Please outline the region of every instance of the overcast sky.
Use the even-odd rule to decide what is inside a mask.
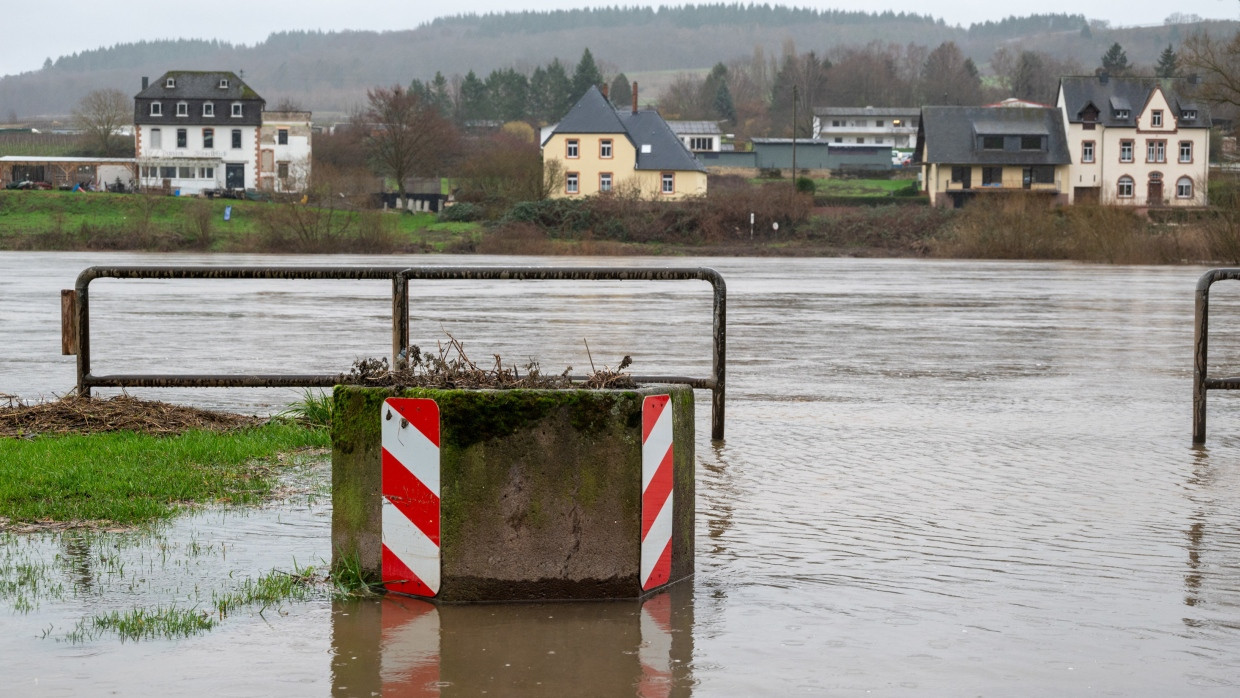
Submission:
[[[0,20],[4,30],[0,43],[0,76],[39,69],[46,58],[133,41],[178,38],[218,39],[246,45],[260,42],[273,32],[288,30],[406,30],[444,14],[501,12],[521,9],[542,10],[584,7],[693,4],[696,0],[524,0],[459,0],[449,3],[409,2],[405,0],[300,0],[295,3],[261,3],[250,0],[212,0],[200,5],[178,5],[156,0],[127,0],[123,3],[73,0],[54,4],[23,1],[5,1]],[[1035,4],[1005,0],[954,0],[943,3],[928,3],[923,0],[811,0],[784,2],[765,0],[773,4],[851,10],[928,13],[952,24],[967,25],[974,22],[1000,19],[1014,14],[1078,12],[1124,26],[1159,24],[1172,12],[1197,15],[1209,19],[1240,19],[1240,0],[1181,0],[1171,3],[1155,0],[1042,0]],[[706,3],[732,0],[701,0]]]

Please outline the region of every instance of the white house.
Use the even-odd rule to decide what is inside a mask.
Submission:
[[[1201,206],[1207,203],[1209,135],[1211,119],[1205,106],[1181,97],[1173,90],[1176,81],[1133,77],[1110,77],[1104,73],[1095,76],[1061,78],[1057,101],[1064,123],[1072,159],[1069,194],[1072,201],[1141,206]]]
[[[310,146],[310,112],[272,112],[269,124],[265,125],[265,100],[231,71],[169,71],[152,83],[143,77],[143,88],[134,98],[135,147],[140,187],[167,188],[188,195],[216,189],[245,190],[261,188],[276,191],[299,191],[308,183]]]
[[[916,143],[921,110],[917,108],[879,108],[867,107],[815,107],[812,129],[817,138],[833,143],[888,145],[894,148],[912,148]]]
[[[311,165],[311,144],[312,138],[311,111],[263,111],[259,141],[260,152],[259,165],[259,188],[267,191],[284,192],[299,192],[308,188]]]
[[[723,134],[716,121],[667,120],[667,124],[680,141],[692,152],[719,152],[723,150]]]

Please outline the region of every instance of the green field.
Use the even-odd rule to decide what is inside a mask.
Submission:
[[[326,429],[311,428],[289,421],[276,421],[257,427],[231,432],[193,431],[174,436],[155,436],[130,432],[38,437],[31,439],[0,438],[0,517],[16,522],[65,521],[112,521],[126,526],[171,517],[180,507],[201,502],[256,503],[269,494],[278,474],[275,467],[277,455],[304,448],[324,448],[330,443]]]

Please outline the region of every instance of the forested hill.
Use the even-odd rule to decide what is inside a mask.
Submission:
[[[49,59],[42,70],[0,78],[0,121],[68,113],[89,90],[115,87],[130,95],[139,91],[141,76],[155,77],[168,69],[225,69],[244,72],[244,78],[273,105],[287,99],[314,111],[344,112],[363,101],[367,87],[430,79],[438,71],[451,78],[474,71],[482,76],[500,67],[527,72],[556,58],[572,66],[589,47],[606,77],[622,72],[643,81],[642,101],[654,99],[660,86],[680,72],[706,70],[715,63],[760,56],[776,58],[792,48],[828,56],[844,47],[876,43],[933,47],[952,40],[986,73],[995,48],[1036,48],[1075,58],[1083,65],[1092,65],[1113,41],[1122,41],[1131,61],[1152,65],[1160,51],[1196,26],[1180,24],[1138,29],[1112,29],[1079,15],[1034,15],[958,28],[928,15],[817,10],[766,5],[711,4],[657,8],[616,8],[455,16],[434,20],[412,30],[385,32],[280,32],[253,46],[196,40],[151,41],[123,44]]]

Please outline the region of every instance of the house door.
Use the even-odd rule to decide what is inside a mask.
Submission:
[[[1162,203],[1163,199],[1163,185],[1162,178],[1160,173],[1151,173],[1147,188],[1147,205],[1157,205]]]
[[[245,167],[244,163],[236,164],[230,163],[226,164],[225,177],[225,185],[227,189],[245,189]]]

